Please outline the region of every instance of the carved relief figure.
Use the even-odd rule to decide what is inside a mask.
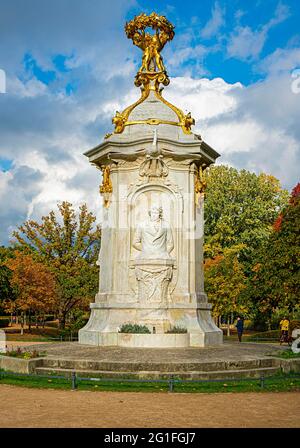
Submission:
[[[171,229],[163,219],[163,211],[161,207],[153,206],[149,211],[149,219],[142,223],[137,229],[133,243],[133,247],[141,252],[138,258],[141,259],[171,259],[170,254],[174,247],[173,235]]]
[[[143,302],[147,301],[161,303],[162,305],[166,303],[168,299],[168,289],[173,273],[174,261],[170,255],[174,247],[174,243],[172,231],[168,224],[162,219],[163,211],[161,207],[153,206],[149,211],[149,218],[137,228],[133,243],[133,247],[140,252],[135,262],[135,274],[138,285],[138,299]]]

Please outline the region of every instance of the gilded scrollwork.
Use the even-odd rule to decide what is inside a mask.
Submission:
[[[103,196],[104,201],[104,205],[106,208],[109,207],[110,199],[111,193],[112,195],[113,189],[112,182],[110,176],[110,167],[107,165],[102,165],[101,168],[103,178],[102,179],[102,183],[99,190],[101,195]]]
[[[204,173],[204,167],[200,166],[197,168],[196,166],[195,181],[195,201],[197,206],[199,203],[199,198],[204,195],[207,184]]]

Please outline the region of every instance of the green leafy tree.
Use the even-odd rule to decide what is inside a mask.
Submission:
[[[249,289],[245,287],[253,274],[252,268],[257,262],[257,255],[265,245],[272,231],[274,221],[278,214],[288,202],[288,192],[282,189],[278,180],[272,176],[262,173],[257,175],[246,170],[237,170],[230,167],[221,165],[210,168],[207,176],[207,184],[205,206],[205,236],[204,255],[206,264],[205,275],[205,285],[213,303],[215,312],[219,315],[227,315],[231,311],[237,310],[237,305],[242,303],[245,308],[239,310],[240,314],[246,311],[259,314],[256,301],[252,302],[253,297],[248,294]],[[236,278],[233,271],[234,263],[239,280],[243,279],[244,286],[235,290],[239,293],[233,297],[231,291]],[[222,294],[217,294],[219,289]],[[233,250],[228,252],[228,248]]]
[[[276,217],[288,200],[288,192],[280,187],[280,183],[275,177],[262,173],[258,175],[245,170],[238,171],[234,168],[222,165],[210,168],[207,178],[207,185],[205,205],[205,256],[210,258],[221,252],[226,248],[242,244],[242,257],[244,261],[249,260],[250,264],[254,253],[268,237],[272,229],[272,225]]]
[[[53,211],[41,218],[41,223],[31,220],[27,221],[13,233],[19,246],[33,254],[41,261],[50,267],[55,276],[58,288],[55,310],[59,318],[60,328],[64,328],[68,314],[75,308],[82,308],[91,300],[97,290],[98,280],[98,268],[96,264],[100,245],[101,231],[99,225],[94,226],[96,218],[87,208],[85,204],[80,207],[78,217],[71,203],[64,201],[58,205],[60,215],[58,219]]]
[[[248,294],[258,310],[270,319],[273,312],[279,309],[284,309],[290,312],[299,305],[300,289],[300,183],[293,190],[288,204],[280,214],[274,224],[273,231],[258,255],[257,262],[253,268],[253,274],[249,283]]]

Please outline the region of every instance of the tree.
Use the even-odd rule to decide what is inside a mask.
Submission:
[[[219,315],[228,315],[228,311],[237,309],[237,304],[241,304],[248,310],[255,311],[255,302],[251,303],[246,287],[248,280],[253,274],[252,268],[257,262],[257,255],[267,242],[272,230],[272,226],[277,215],[288,202],[288,192],[282,189],[278,180],[272,176],[262,173],[258,175],[245,170],[239,171],[233,168],[221,165],[210,168],[207,177],[207,184],[205,206],[205,243],[204,248],[205,266],[205,284],[214,306],[214,311]],[[239,291],[239,296],[232,293],[233,284],[236,280],[239,286],[235,291]],[[244,307],[239,312],[245,311]],[[218,287],[221,291],[218,295]]]
[[[87,206],[83,204],[79,209],[78,218],[70,202],[63,201],[58,207],[60,214],[60,223],[53,210],[46,216],[42,217],[41,223],[31,220],[25,222],[14,234],[19,246],[33,254],[40,261],[44,262],[54,274],[58,285],[58,291],[55,308],[59,318],[60,328],[64,328],[68,313],[75,307],[82,307],[93,297],[97,289],[98,279],[98,269],[96,265],[100,244],[101,231],[98,225],[94,228],[95,216],[87,210]]]
[[[249,296],[256,305],[259,310],[270,318],[275,309],[281,308],[290,312],[299,304],[300,288],[300,183],[293,190],[288,204],[279,215],[274,224],[272,232],[269,239],[258,254],[257,261],[253,268],[253,274],[250,281],[248,291]]]
[[[253,255],[268,237],[272,229],[272,225],[277,215],[287,202],[288,192],[280,187],[280,183],[275,177],[262,173],[258,175],[245,170],[239,171],[233,168],[221,165],[210,168],[207,177],[207,185],[205,207],[205,256],[210,258],[221,252],[226,248],[242,244],[242,260],[251,262]]]
[[[0,246],[0,308],[4,308],[4,302],[9,300],[12,301],[14,300],[14,293],[13,289],[11,285],[11,279],[12,273],[9,268],[4,264],[8,259],[12,257],[14,252],[11,248],[7,248],[3,246]]]
[[[208,295],[209,299],[213,306],[213,315],[218,318],[221,316],[227,316],[228,332],[229,334],[229,316],[233,313],[240,313],[245,314],[248,310],[247,304],[241,300],[241,293],[246,286],[245,282],[246,278],[244,272],[244,267],[239,261],[239,253],[242,248],[241,246],[236,246],[231,248],[225,248],[222,255],[217,255],[215,258],[206,260],[204,265],[205,279],[205,288]]]
[[[16,251],[14,257],[6,261],[6,265],[12,273],[11,284],[14,289],[16,298],[14,305],[20,310],[22,315],[28,313],[29,319],[29,332],[31,329],[31,316],[36,313],[46,312],[51,310],[55,304],[56,286],[54,276],[44,264],[36,261],[29,255]],[[24,319],[22,319],[22,334],[23,330]]]

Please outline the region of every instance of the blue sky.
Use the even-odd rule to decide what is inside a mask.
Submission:
[[[124,33],[124,23],[136,14],[155,11],[166,16],[175,26],[175,36],[162,53],[172,83],[164,91],[165,97],[185,110],[191,111],[196,120],[195,130],[222,155],[218,162],[257,172],[264,171],[277,177],[285,188],[291,189],[299,180],[300,153],[300,29],[300,2],[295,0],[221,1],[176,1],[172,2],[123,0],[100,1],[64,0],[1,0],[0,28],[0,67],[6,74],[6,93],[0,93],[0,218],[1,222],[0,243],[7,243],[13,229],[28,218],[38,219],[55,207],[57,202],[66,199],[77,205],[85,201],[101,220],[101,200],[98,194],[99,172],[90,166],[82,153],[101,142],[104,135],[112,130],[111,117],[138,97],[139,91],[133,86],[133,79],[140,62],[141,51],[133,46]]]

